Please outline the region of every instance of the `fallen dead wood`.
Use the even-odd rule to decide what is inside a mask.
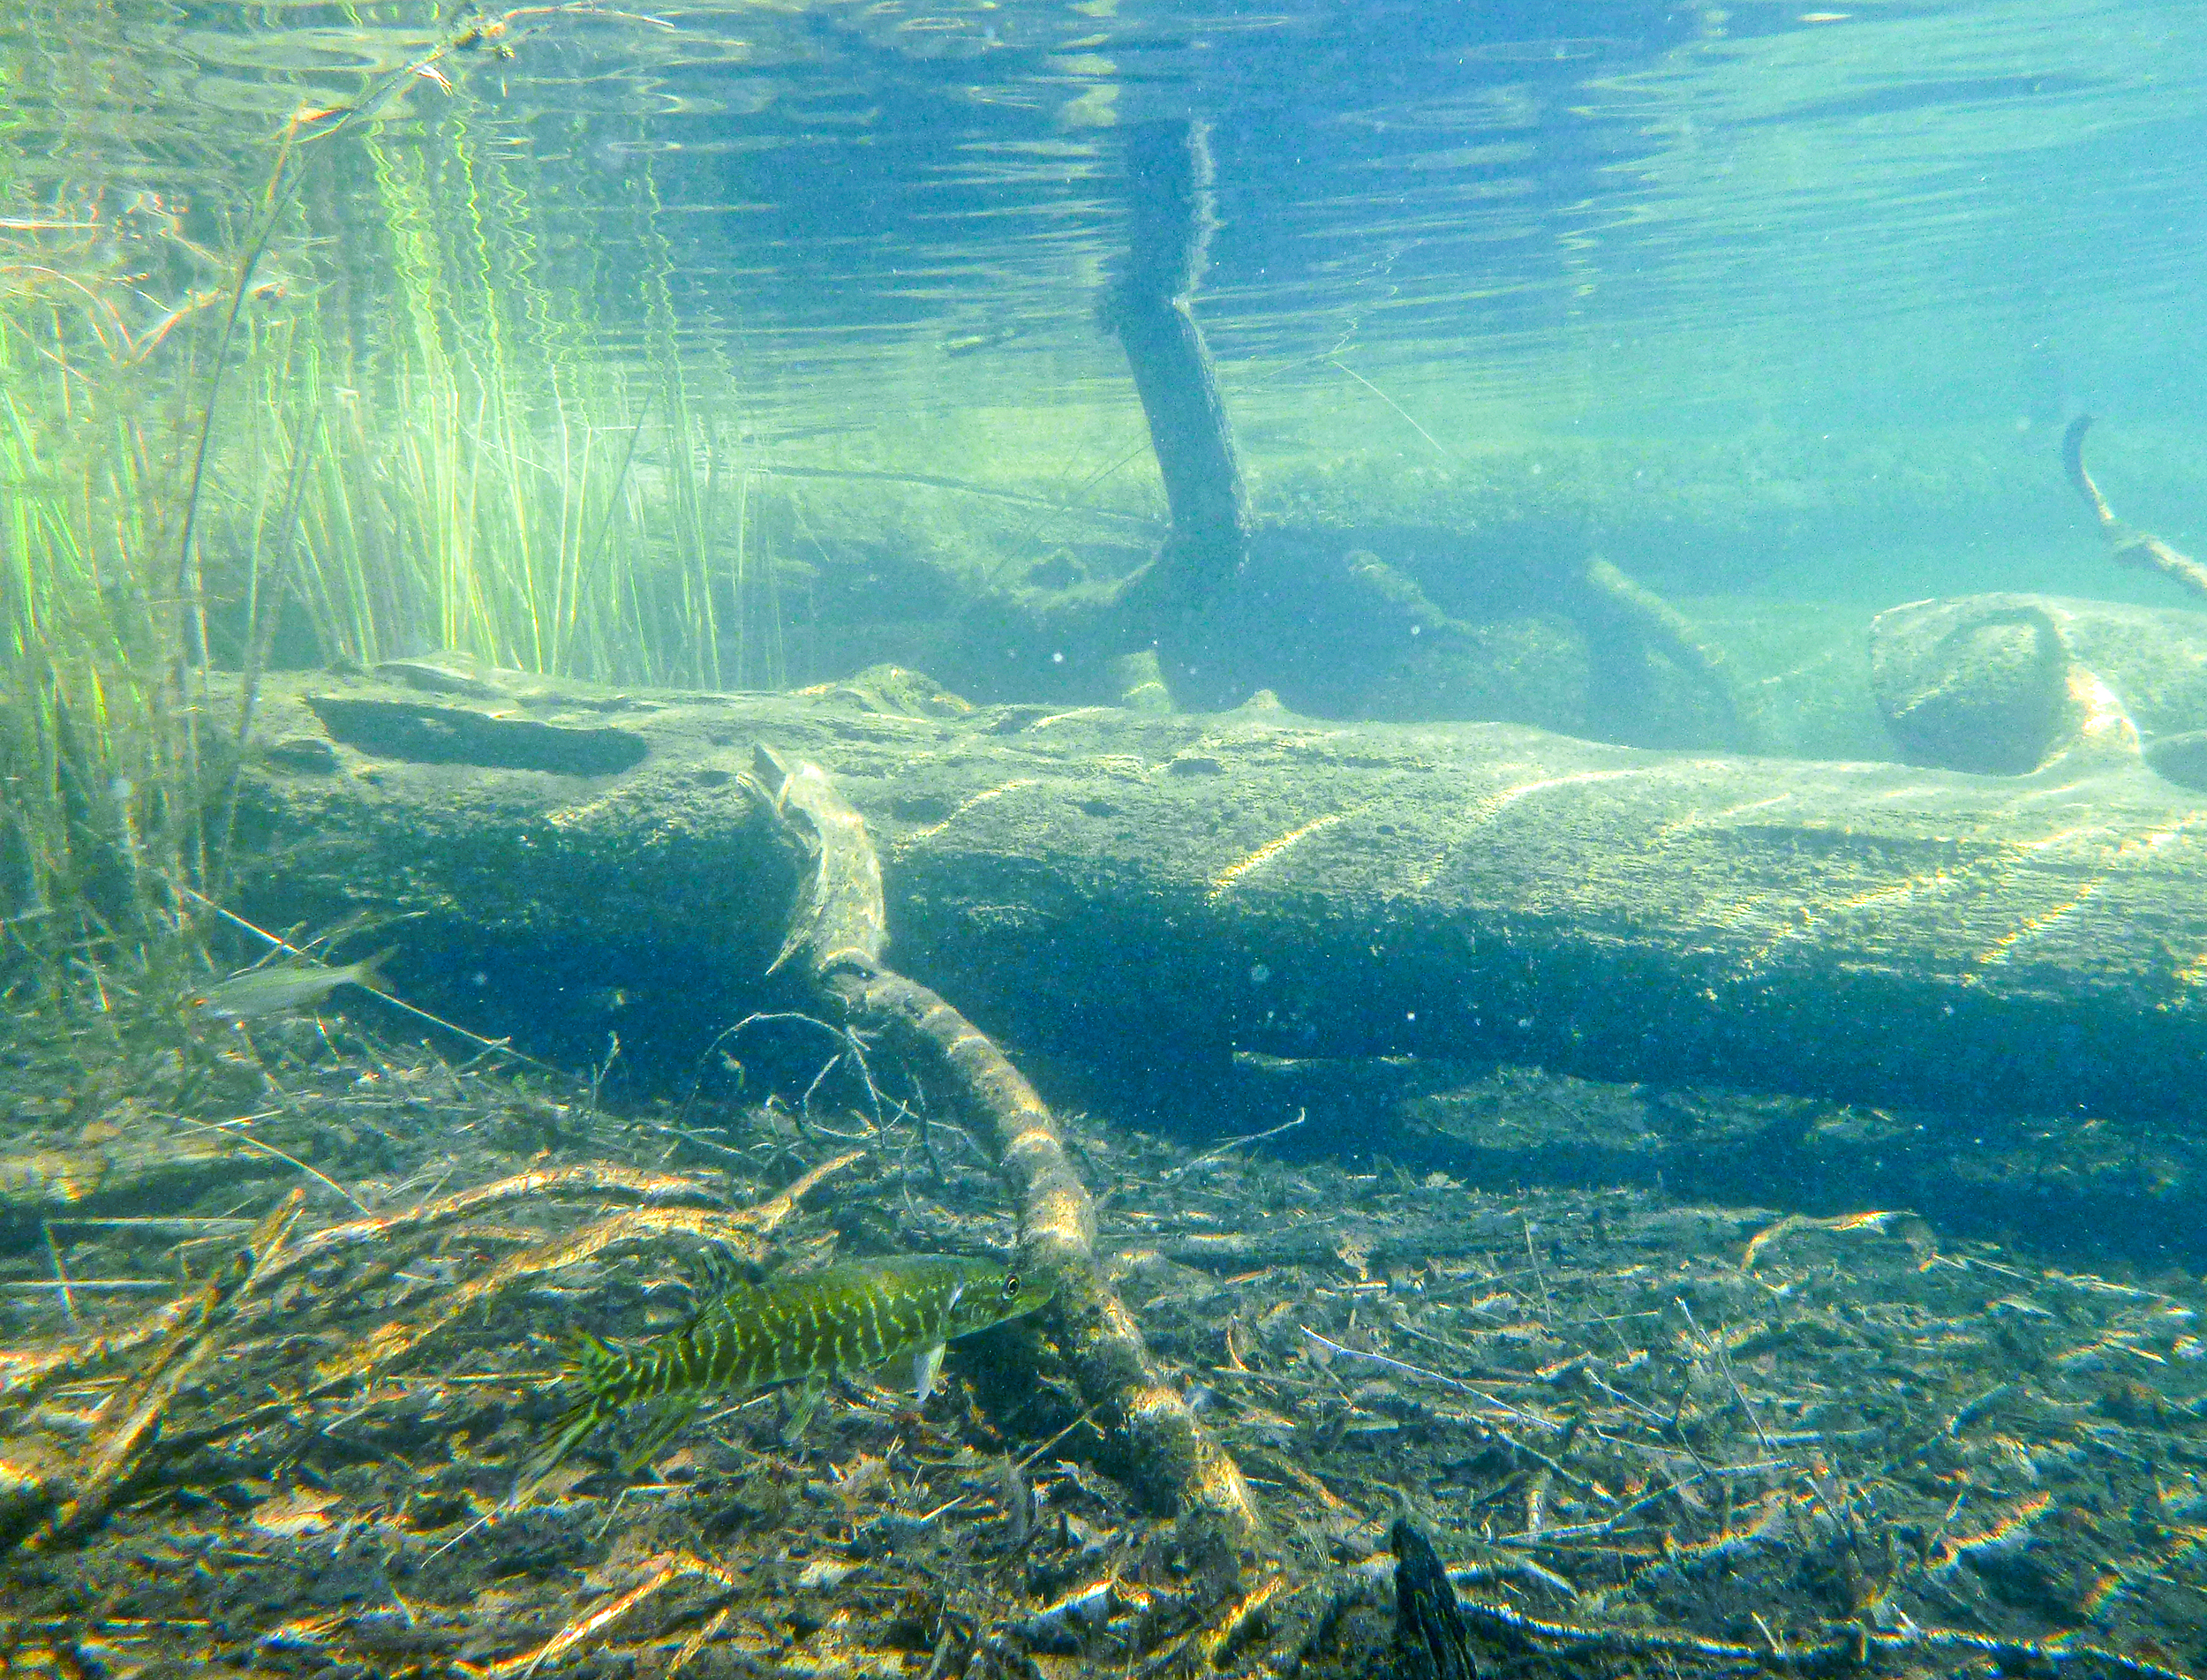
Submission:
[[[857,1031],[877,1031],[941,1071],[1019,1195],[1024,1261],[1055,1279],[1049,1315],[1060,1328],[1084,1397],[1106,1420],[1131,1482],[1180,1518],[1192,1547],[1233,1557],[1256,1539],[1261,1525],[1240,1473],[1149,1359],[1140,1328],[1096,1262],[1096,1213],[1045,1104],[1003,1053],[944,998],[888,968],[880,869],[863,823],[815,765],[786,768],[764,749],[751,786],[762,809],[787,828],[808,860],[797,909],[777,964],[790,961]]]
[[[0,1399],[19,1405],[68,1377],[120,1368],[124,1379],[102,1404],[87,1449],[72,1458],[42,1447],[11,1465],[0,1460],[0,1546],[19,1536],[32,1550],[72,1541],[103,1516],[112,1495],[153,1450],[175,1392],[221,1352],[223,1335],[241,1314],[252,1318],[246,1297],[266,1298],[286,1275],[342,1253],[373,1247],[386,1277],[414,1252],[418,1239],[496,1203],[573,1194],[632,1194],[653,1199],[697,1199],[701,1187],[679,1178],[607,1163],[580,1163],[513,1175],[421,1207],[326,1228],[294,1245],[288,1240],[303,1207],[300,1191],[285,1196],[215,1276],[131,1322],[91,1336],[38,1346],[0,1349]],[[752,1253],[821,1182],[861,1157],[848,1153],[814,1167],[782,1191],[740,1211],[650,1205],[612,1214],[525,1249],[441,1295],[426,1314],[388,1321],[314,1366],[307,1384],[286,1379],[275,1397],[244,1409],[247,1418],[273,1414],[380,1373],[415,1353],[422,1344],[517,1284],[620,1247],[680,1236]]]
[[[630,1194],[652,1200],[696,1198],[702,1191],[691,1179],[604,1163],[587,1162],[524,1172],[426,1204],[323,1228],[297,1241],[269,1247],[252,1262],[254,1286],[263,1289],[294,1270],[357,1245],[387,1246],[508,1201],[540,1195]],[[207,1315],[206,1289],[190,1289],[128,1322],[88,1336],[34,1346],[0,1349],[0,1400],[17,1401],[58,1380],[108,1366]],[[660,1217],[668,1225],[720,1235],[716,1221],[732,1232],[770,1231],[822,1174],[815,1172],[759,1208],[732,1215],[671,1211]],[[515,1269],[514,1277],[561,1264],[657,1228],[651,1217],[621,1226],[615,1215],[594,1246],[568,1239],[559,1258]],[[426,1330],[403,1338],[410,1348]]]
[[[1533,1651],[1555,1648],[1662,1661],[1689,1659],[1782,1672],[1819,1672],[1870,1670],[1873,1658],[1904,1659],[1926,1652],[1950,1658],[1990,1657],[2006,1671],[2073,1669],[2092,1673],[2138,1676],[2143,1680],[2191,1680],[2183,1669],[2060,1637],[2040,1640],[1999,1639],[1966,1630],[1916,1627],[1901,1632],[1879,1631],[1859,1622],[1835,1638],[1790,1643],[1773,1632],[1760,1643],[1719,1639],[1674,1631],[1593,1627],[1531,1616],[1508,1605],[1459,1601],[1461,1612],[1472,1623]]]
[[[38,1149],[0,1155],[0,1217],[36,1217],[59,1215],[95,1202],[153,1197],[185,1190],[221,1175],[261,1175],[282,1170],[241,1142],[223,1139],[168,1136],[63,1149]]]
[[[85,1452],[67,1477],[52,1477],[31,1497],[20,1489],[6,1518],[11,1538],[41,1502],[51,1505],[43,1524],[21,1542],[33,1552],[70,1543],[104,1517],[117,1489],[153,1446],[178,1389],[215,1358],[239,1300],[260,1285],[304,1209],[304,1194],[295,1189],[264,1217],[229,1265],[187,1298],[161,1341],[101,1406]]]
[[[329,1251],[359,1242],[387,1242],[403,1234],[470,1217],[498,1203],[535,1196],[630,1194],[648,1202],[697,1199],[707,1194],[693,1180],[674,1174],[647,1172],[610,1163],[584,1162],[561,1166],[538,1168],[458,1193],[435,1202],[321,1229],[292,1246],[278,1270],[320,1258]],[[775,1217],[787,1217],[786,1201],[795,1191],[776,1199]]]
[[[2153,569],[2197,595],[2207,595],[2207,569],[2151,533],[2135,531],[2119,520],[2083,462],[2083,442],[2094,420],[2088,415],[2074,419],[2065,433],[2062,448],[2066,471],[2073,486],[2092,512],[2116,563]]]
[[[441,1295],[430,1312],[411,1320],[388,1323],[336,1358],[323,1361],[315,1370],[316,1390],[335,1387],[377,1373],[411,1353],[421,1343],[516,1284],[594,1257],[614,1247],[682,1236],[757,1257],[757,1242],[788,1217],[802,1197],[829,1176],[859,1158],[852,1152],[817,1167],[780,1194],[742,1212],[656,1207],[635,1209],[602,1217],[577,1230],[514,1254],[487,1272]]]
[[[949,719],[870,711],[861,696],[604,696],[532,682],[501,703],[325,676],[268,681],[240,795],[245,909],[286,924],[368,911],[405,922],[399,987],[490,1034],[511,1030],[579,1064],[603,1055],[608,1021],[582,1005],[609,988],[630,999],[622,1052],[687,1076],[700,1046],[751,1006],[787,931],[797,866],[734,787],[761,739],[826,769],[876,838],[900,960],[989,1029],[1122,1102],[1188,1109],[1228,1081],[1237,1051],[1294,1058],[1435,1055],[1667,1083],[1695,1081],[1929,1109],[2093,1109],[2147,1119],[2188,1114],[2207,1039],[2207,830],[2194,796],[2139,769],[2064,760],[2030,778],[1979,778],[1902,767],[1634,752],[1499,724],[1399,727],[1316,723],[1260,704],[1209,718],[1006,707]],[[465,764],[412,756],[427,724],[443,739],[495,737],[511,712],[529,712],[530,731]],[[631,740],[633,768],[606,770],[606,734]],[[590,737],[571,762],[560,755],[570,723]]]

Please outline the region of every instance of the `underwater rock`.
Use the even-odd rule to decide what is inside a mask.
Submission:
[[[2025,594],[1996,593],[1895,606],[1877,617],[1870,632],[1872,688],[1889,729],[1912,763],[1980,773],[2022,776],[2070,755],[2095,755],[2145,765],[2188,787],[2207,785],[2207,765],[2188,738],[2207,727],[2207,614]]]
[[[1870,629],[1873,685],[1889,726],[1912,762],[1985,774],[2021,775],[2037,768],[2072,727],[2073,702],[2067,688],[2069,659],[2058,627],[2042,606],[2003,597],[1903,606],[1879,615]]]
[[[2188,787],[2207,791],[2207,728],[2162,736],[2144,745],[2143,758],[2158,775]]]

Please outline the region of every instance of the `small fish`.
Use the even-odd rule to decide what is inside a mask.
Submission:
[[[1020,328],[1013,326],[1000,326],[985,330],[949,335],[940,340],[940,350],[945,357],[955,358],[968,356],[995,349],[1010,342],[1019,335]]]
[[[395,946],[358,961],[335,968],[307,958],[250,969],[186,995],[185,1007],[207,1019],[224,1021],[243,1021],[284,1013],[319,1004],[339,986],[351,984],[376,990],[381,985],[380,965],[395,953]]]
[[[541,1461],[540,1474],[584,1436],[630,1403],[656,1400],[667,1407],[641,1448],[625,1460],[630,1467],[685,1423],[708,1393],[740,1394],[798,1380],[815,1387],[834,1375],[911,1357],[915,1395],[924,1400],[934,1386],[947,1341],[983,1330],[1039,1308],[1052,1291],[993,1264],[953,1256],[925,1255],[854,1262],[759,1284],[732,1282],[708,1300],[685,1328],[625,1350],[584,1333],[570,1346],[569,1371],[591,1394],[563,1418],[558,1442]]]

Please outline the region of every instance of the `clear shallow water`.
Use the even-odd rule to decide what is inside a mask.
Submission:
[[[1804,445],[1868,431],[1979,427],[2052,458],[2051,432],[2083,404],[2120,426],[2196,430],[2206,387],[2197,298],[2207,241],[2196,196],[2207,161],[2207,34],[2188,5],[2066,0],[1676,6],[1624,0],[1489,7],[1380,4],[724,4],[554,12],[516,20],[509,60],[480,50],[448,60],[454,90],[419,81],[378,126],[385,148],[458,124],[530,201],[539,285],[590,298],[596,347],[618,354],[639,343],[638,267],[666,271],[682,340],[736,388],[758,440],[794,447],[989,407],[1064,409],[1067,473],[1142,442],[1121,358],[1092,314],[1123,229],[1115,182],[1119,133],[1141,118],[1195,115],[1214,124],[1222,226],[1200,307],[1255,468],[1294,444],[1455,456],[1508,435],[1775,435]],[[112,200],[142,186],[236,207],[259,188],[285,117],[304,100],[335,102],[450,35],[453,7],[124,4],[91,35],[30,4],[0,32],[28,69],[13,137],[19,213],[105,174]],[[2125,509],[2181,539],[2198,503],[2149,484]]]

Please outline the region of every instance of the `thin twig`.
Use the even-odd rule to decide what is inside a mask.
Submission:
[[[1347,1347],[1323,1336],[1306,1326],[1301,1327],[1304,1335],[1335,1354],[1371,1362],[1435,1382],[1452,1390],[1473,1397],[1506,1414],[1559,1434],[1564,1427],[1515,1406],[1474,1386],[1435,1372],[1376,1352]]]
[[[235,1127],[251,1119],[268,1117],[267,1115],[244,1117],[239,1120],[220,1124],[204,1123],[179,1116],[170,1116],[178,1124],[230,1138],[296,1167],[351,1204],[364,1215],[373,1217],[373,1210],[343,1187],[316,1169],[282,1150]]]
[[[51,1261],[69,1323],[73,1327],[79,1323],[79,1318],[71,1284],[59,1247],[54,1237],[50,1224],[41,1221],[41,1228],[42,1239]]]
[[[1198,1167],[1223,1157],[1235,1149],[1274,1137],[1299,1127],[1305,1123],[1307,1111],[1299,1109],[1297,1117],[1292,1120],[1258,1133],[1235,1137],[1161,1174],[1158,1180],[1159,1184],[1169,1184]]]
[[[1752,1428],[1763,1450],[1767,1454],[1771,1450],[1771,1443],[1738,1382],[1721,1341],[1710,1338],[1702,1332],[1689,1307],[1683,1298],[1673,1298],[1696,1335],[1709,1346],[1735,1399]]]

